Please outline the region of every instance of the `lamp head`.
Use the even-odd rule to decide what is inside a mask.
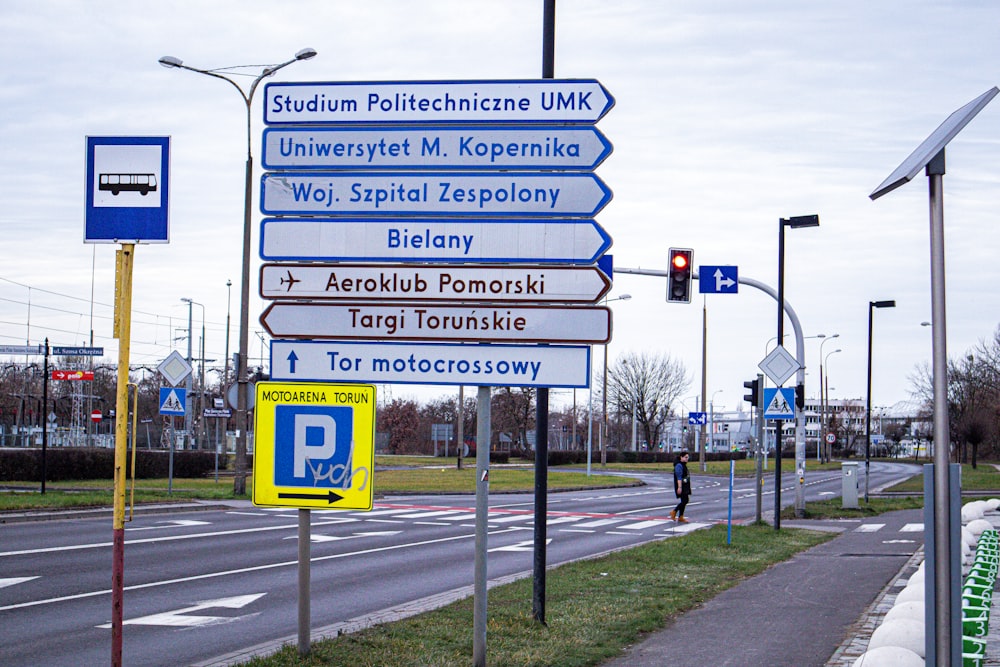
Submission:
[[[187,297],[182,297],[180,300],[185,303],[191,304],[192,303],[192,299]]]
[[[315,57],[317,54],[317,50],[307,47],[299,51],[295,55],[295,60],[306,60]]]
[[[794,228],[819,226],[819,215],[807,215],[805,216],[794,216],[781,220],[782,225]]]
[[[876,301],[870,302],[870,305],[875,308],[892,308],[896,306],[895,300],[885,300],[881,301]]]
[[[183,62],[181,59],[171,56],[162,56],[158,62],[163,66],[169,68],[174,68],[182,66]]]

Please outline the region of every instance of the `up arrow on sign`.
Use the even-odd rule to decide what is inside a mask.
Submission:
[[[738,292],[738,266],[730,266],[701,265],[698,272],[699,293],[717,293],[734,294]]]

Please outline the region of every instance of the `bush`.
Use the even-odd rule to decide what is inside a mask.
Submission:
[[[46,453],[46,481],[98,479],[112,479],[114,472],[114,448],[47,448]],[[0,481],[29,480],[41,480],[41,449],[5,449],[0,451]],[[215,470],[215,453],[207,451],[174,451],[173,476],[180,478],[201,478]],[[138,450],[136,454],[135,477],[140,479],[168,477],[169,472],[169,452],[161,450]],[[219,467],[224,468],[227,462],[227,455],[219,455]],[[127,470],[131,472],[131,452],[128,453]]]

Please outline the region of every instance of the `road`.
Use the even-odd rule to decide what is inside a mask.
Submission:
[[[298,511],[256,508],[248,503],[235,503],[231,509],[138,515],[126,528],[124,662],[133,665],[189,665],[273,640],[294,638],[297,630],[297,551]],[[414,496],[382,498],[371,512],[311,511],[311,626],[314,630],[473,585],[474,496]],[[105,664],[111,651],[111,518],[80,519],[11,523],[0,526],[0,661],[4,666]],[[693,463],[693,497],[686,514],[693,523],[680,526],[666,516],[675,503],[670,478],[662,474],[639,474],[647,486],[548,494],[547,561],[550,565],[677,535],[728,519],[729,478],[701,476]],[[492,494],[490,498],[488,574],[491,580],[532,571],[533,501],[531,494]],[[754,481],[737,479],[733,491],[733,520],[752,520],[755,510]],[[837,472],[808,475],[805,498],[814,500],[841,494],[841,474]],[[914,465],[872,463],[872,489],[914,473]],[[783,474],[782,504],[794,503],[794,475]],[[765,477],[764,511],[773,509],[773,474]]]

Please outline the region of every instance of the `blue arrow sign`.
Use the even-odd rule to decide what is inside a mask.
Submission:
[[[353,172],[349,173],[280,172],[262,175],[261,211],[266,214],[286,215],[301,214],[394,216],[402,215],[425,216],[455,215],[464,216],[593,216],[612,199],[612,191],[595,174],[564,172],[508,172],[504,174],[447,172],[413,174],[404,172]]]
[[[707,424],[707,412],[689,412],[688,417],[688,425],[703,425]]]
[[[612,146],[605,136],[593,126],[479,126],[441,127],[422,126],[338,127],[285,127],[264,129],[262,144],[264,169],[357,169],[362,170],[385,169],[464,169],[497,170],[525,169],[591,170],[602,162],[612,151]]]
[[[526,80],[404,81],[270,83],[265,86],[264,119],[266,124],[364,123],[369,124],[398,123],[465,122],[488,123],[504,122],[593,123],[605,115],[615,103],[614,97],[597,81],[592,79],[532,79]]]
[[[699,293],[719,293],[734,294],[738,292],[738,266],[730,266],[701,265],[698,271]]]
[[[261,223],[260,258],[274,261],[381,261],[510,263],[593,264],[611,247],[612,239],[593,219],[518,219],[436,220],[408,219],[382,220],[303,218],[266,218]]]

